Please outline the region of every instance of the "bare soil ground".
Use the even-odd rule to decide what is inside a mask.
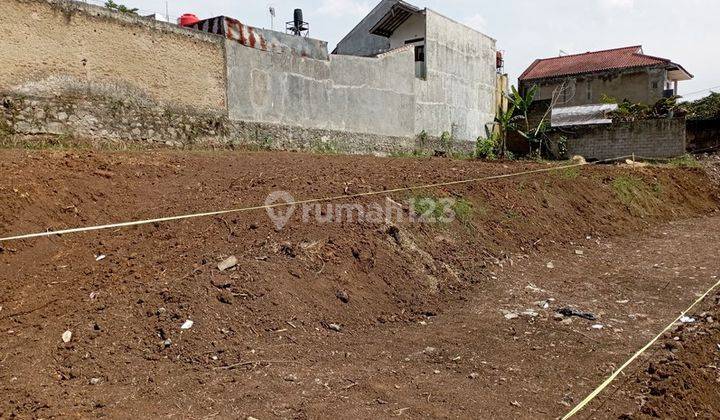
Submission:
[[[436,189],[421,194],[457,198],[471,204],[467,216],[450,224],[301,223],[297,213],[285,229],[277,231],[263,211],[0,244],[0,417],[203,417],[260,418],[372,417],[551,418],[564,414],[684,309],[720,275],[720,221],[718,192],[701,170],[660,168],[587,167],[580,169]],[[108,153],[0,150],[0,236],[261,204],[270,191],[284,190],[301,199],[479,177],[545,167],[540,164],[481,163],[435,159],[388,159],[283,153],[177,152]],[[640,375],[635,389],[627,388],[615,416],[643,409],[634,397],[646,391]],[[399,202],[421,193],[413,192],[353,200],[361,204]],[[595,313],[597,320],[557,316],[555,311],[566,306]],[[239,261],[238,267],[220,273],[216,264],[233,254]],[[195,322],[190,330],[179,329],[188,318]],[[64,331],[74,333],[67,344],[60,339]],[[701,399],[692,409],[704,410]]]

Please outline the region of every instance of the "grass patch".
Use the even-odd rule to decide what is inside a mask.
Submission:
[[[410,198],[411,208],[415,215],[428,221],[446,224],[456,220],[465,225],[470,224],[474,212],[474,208],[471,202],[463,198],[456,199],[454,198],[438,198],[432,195],[419,195]]]
[[[406,151],[394,151],[389,153],[388,156],[394,158],[425,158],[430,157],[430,153],[422,150],[417,149],[410,152]]]
[[[317,141],[312,143],[310,149],[313,153],[322,154],[335,155],[341,153],[336,143],[328,141],[328,142],[321,141]]]
[[[701,164],[695,159],[695,157],[690,154],[685,154],[685,155],[671,159],[669,160],[668,164],[673,167],[678,168],[700,168]]]
[[[575,167],[569,167],[556,171],[560,178],[567,180],[572,180],[576,179],[580,176],[581,172],[581,168],[577,166],[573,166]]]
[[[619,201],[623,204],[634,214],[638,216],[643,217],[651,213],[653,208],[661,204],[662,186],[658,183],[653,185],[649,185],[642,179],[635,176],[621,176],[612,181],[612,187]]]

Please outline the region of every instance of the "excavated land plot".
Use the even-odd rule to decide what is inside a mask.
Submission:
[[[298,211],[283,230],[277,230],[263,211],[2,243],[0,250],[0,417],[139,416],[294,418],[337,417],[556,417],[566,412],[717,280],[720,237],[717,190],[702,170],[595,166],[447,187],[353,199],[351,204],[401,203],[412,197],[453,197],[463,203],[460,220],[446,224],[374,223],[302,223]],[[0,236],[257,205],[273,190],[289,191],[297,200],[488,176],[548,167],[542,164],[307,155],[295,153],[19,151],[0,151]],[[554,311],[567,306],[594,313],[596,320],[557,316]],[[221,273],[216,264],[235,255],[239,265]],[[188,319],[195,322],[189,330],[179,328]],[[73,336],[66,344],[61,337],[68,330]]]

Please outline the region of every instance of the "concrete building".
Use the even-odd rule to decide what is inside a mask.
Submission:
[[[416,97],[414,114],[416,132],[425,132],[432,136],[440,136],[446,132],[461,140],[474,140],[485,133],[485,126],[493,122],[496,112],[497,62],[496,40],[429,9],[422,9],[405,2],[396,0],[383,0],[349,33],[341,40],[333,52],[334,56],[378,57],[389,52],[412,48],[415,72],[414,89]]]
[[[669,97],[678,94],[678,83],[694,77],[680,65],[669,60],[644,54],[641,45],[622,48],[536,60],[519,78],[519,89],[524,92],[532,86],[540,86],[535,100],[546,101],[552,99],[554,91],[559,93],[557,106],[573,106],[602,103],[604,95],[621,101],[626,99],[635,103],[653,104],[663,97]]]
[[[0,12],[10,20],[26,24],[0,27],[0,44],[6,53],[0,71],[0,94],[19,103],[35,103],[28,110],[57,109],[57,113],[35,112],[33,121],[8,110],[8,125],[17,134],[61,133],[103,141],[132,141],[173,145],[221,142],[235,144],[255,142],[267,147],[289,149],[324,148],[350,153],[383,153],[435,148],[444,133],[451,134],[459,148],[469,149],[494,118],[497,97],[495,40],[430,10],[418,8],[401,1],[383,0],[340,44],[335,54],[329,54],[326,41],[253,27],[224,16],[198,22],[193,29],[71,0],[2,0]],[[213,121],[200,128],[179,121]],[[112,117],[112,113],[134,115],[136,119]],[[158,123],[157,114],[168,116]]]

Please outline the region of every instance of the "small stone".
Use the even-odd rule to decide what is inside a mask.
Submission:
[[[349,303],[349,298],[350,300],[348,293],[345,291],[338,291],[336,292],[336,296],[341,302],[345,303]]]
[[[554,319],[560,321],[564,320],[565,318],[562,314],[556,313],[553,316]]]
[[[591,327],[593,329],[600,330],[604,328],[605,327],[601,324],[596,324]]]
[[[165,313],[166,311],[167,310],[163,307],[160,307],[156,312],[157,315],[161,315]]]
[[[478,373],[474,372],[472,373],[470,373],[469,378],[472,379],[477,379],[480,375]]]
[[[546,265],[547,268],[550,269],[554,269],[555,267],[554,263],[550,262],[549,261]]]
[[[64,343],[68,343],[71,341],[72,337],[72,332],[68,330],[69,331],[65,331],[62,335],[62,340]]]
[[[579,256],[580,256],[584,255],[584,251],[582,250],[575,250],[575,254]]]
[[[222,262],[218,264],[218,268],[220,271],[224,271],[234,267],[238,264],[238,259],[234,256],[228,258]]]
[[[339,324],[329,324],[328,327],[329,329],[334,331],[339,332],[343,329],[342,328]]]
[[[283,379],[288,382],[296,382],[298,379],[296,375],[292,374],[285,376]]]
[[[519,318],[520,315],[516,313],[508,313],[503,316],[508,320],[511,320]]]
[[[433,373],[435,374],[439,374],[442,372],[439,370],[434,370]]]
[[[89,382],[92,385],[97,385],[103,380],[100,378],[91,378]]]
[[[172,345],[172,341],[171,339],[167,339],[163,342],[163,346],[166,348],[170,347]]]
[[[534,318],[539,316],[539,314],[533,310],[527,309],[529,310],[524,311],[521,315]]]
[[[180,328],[182,329],[180,330],[187,330],[191,329],[194,323],[192,320],[186,320],[182,325]]]

